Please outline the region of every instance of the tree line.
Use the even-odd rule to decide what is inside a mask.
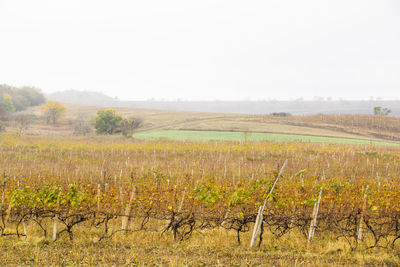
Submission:
[[[3,84],[4,85],[0,85],[0,109],[7,112],[21,111],[29,107],[34,106],[40,105],[46,102],[45,96],[41,93],[39,89],[32,87],[15,87]]]

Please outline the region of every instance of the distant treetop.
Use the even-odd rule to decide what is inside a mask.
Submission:
[[[391,111],[390,109],[379,106],[375,106],[377,107],[374,107],[373,112],[374,110],[374,115],[388,115],[392,112]]]
[[[37,106],[42,104],[46,102],[45,96],[41,93],[39,89],[32,87],[15,87],[2,84],[4,85],[0,85],[0,107],[9,112],[20,111],[32,106]]]

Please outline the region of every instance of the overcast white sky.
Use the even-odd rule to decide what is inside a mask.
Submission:
[[[18,86],[26,85],[37,86],[47,92],[69,89],[100,91],[121,99],[138,100],[152,98],[202,100],[227,99],[293,99],[301,97],[309,100],[315,96],[354,99],[368,99],[372,96],[395,99],[400,96],[400,0],[394,0],[259,0],[250,1],[222,0],[125,0],[0,0],[0,82]]]

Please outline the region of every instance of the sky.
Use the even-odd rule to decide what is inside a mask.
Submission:
[[[102,92],[125,100],[165,99],[202,100],[253,100],[270,99],[287,100],[300,98],[309,99],[316,97],[354,99],[369,99],[376,96],[385,99],[398,99],[400,94],[400,0],[251,0],[247,1],[227,0],[141,0],[0,0],[0,83],[16,86],[35,86],[47,93],[71,89]]]

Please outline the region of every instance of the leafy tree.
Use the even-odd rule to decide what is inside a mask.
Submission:
[[[20,111],[25,109],[31,106],[36,106],[45,103],[45,96],[41,93],[39,89],[31,87],[24,87],[20,88],[14,87],[7,85],[0,85],[0,98],[7,94],[11,97],[12,102],[15,109],[15,111]],[[0,106],[5,107],[3,101],[0,101]]]
[[[118,133],[121,131],[120,126],[122,119],[121,115],[117,114],[115,110],[116,109],[108,108],[107,109],[99,110],[96,115],[97,116],[93,117],[92,123],[96,130],[96,133],[101,134],[113,134]]]
[[[60,103],[56,101],[48,101],[46,104],[41,107],[41,109],[42,113],[45,118],[47,123],[50,123],[54,124],[61,118],[65,116],[66,110],[65,106]]]
[[[127,137],[132,135],[135,129],[139,128],[142,124],[143,120],[139,118],[129,117],[131,118],[126,118],[121,121],[120,125],[120,129],[123,136]]]
[[[25,97],[26,101],[28,104],[28,106],[35,106],[40,105],[46,102],[46,100],[43,94],[41,94],[39,89],[32,87],[23,87],[18,90],[17,90],[19,94]]]
[[[11,96],[7,93],[4,93],[2,99],[2,105],[6,111],[10,112],[14,112],[16,110]]]
[[[375,106],[377,107],[374,107],[374,115],[389,115],[391,112],[391,110],[387,108],[383,108],[379,106]]]
[[[29,100],[24,96],[20,94],[14,94],[13,99],[14,104],[16,108],[16,111],[20,111],[26,109],[28,106],[29,108]]]

